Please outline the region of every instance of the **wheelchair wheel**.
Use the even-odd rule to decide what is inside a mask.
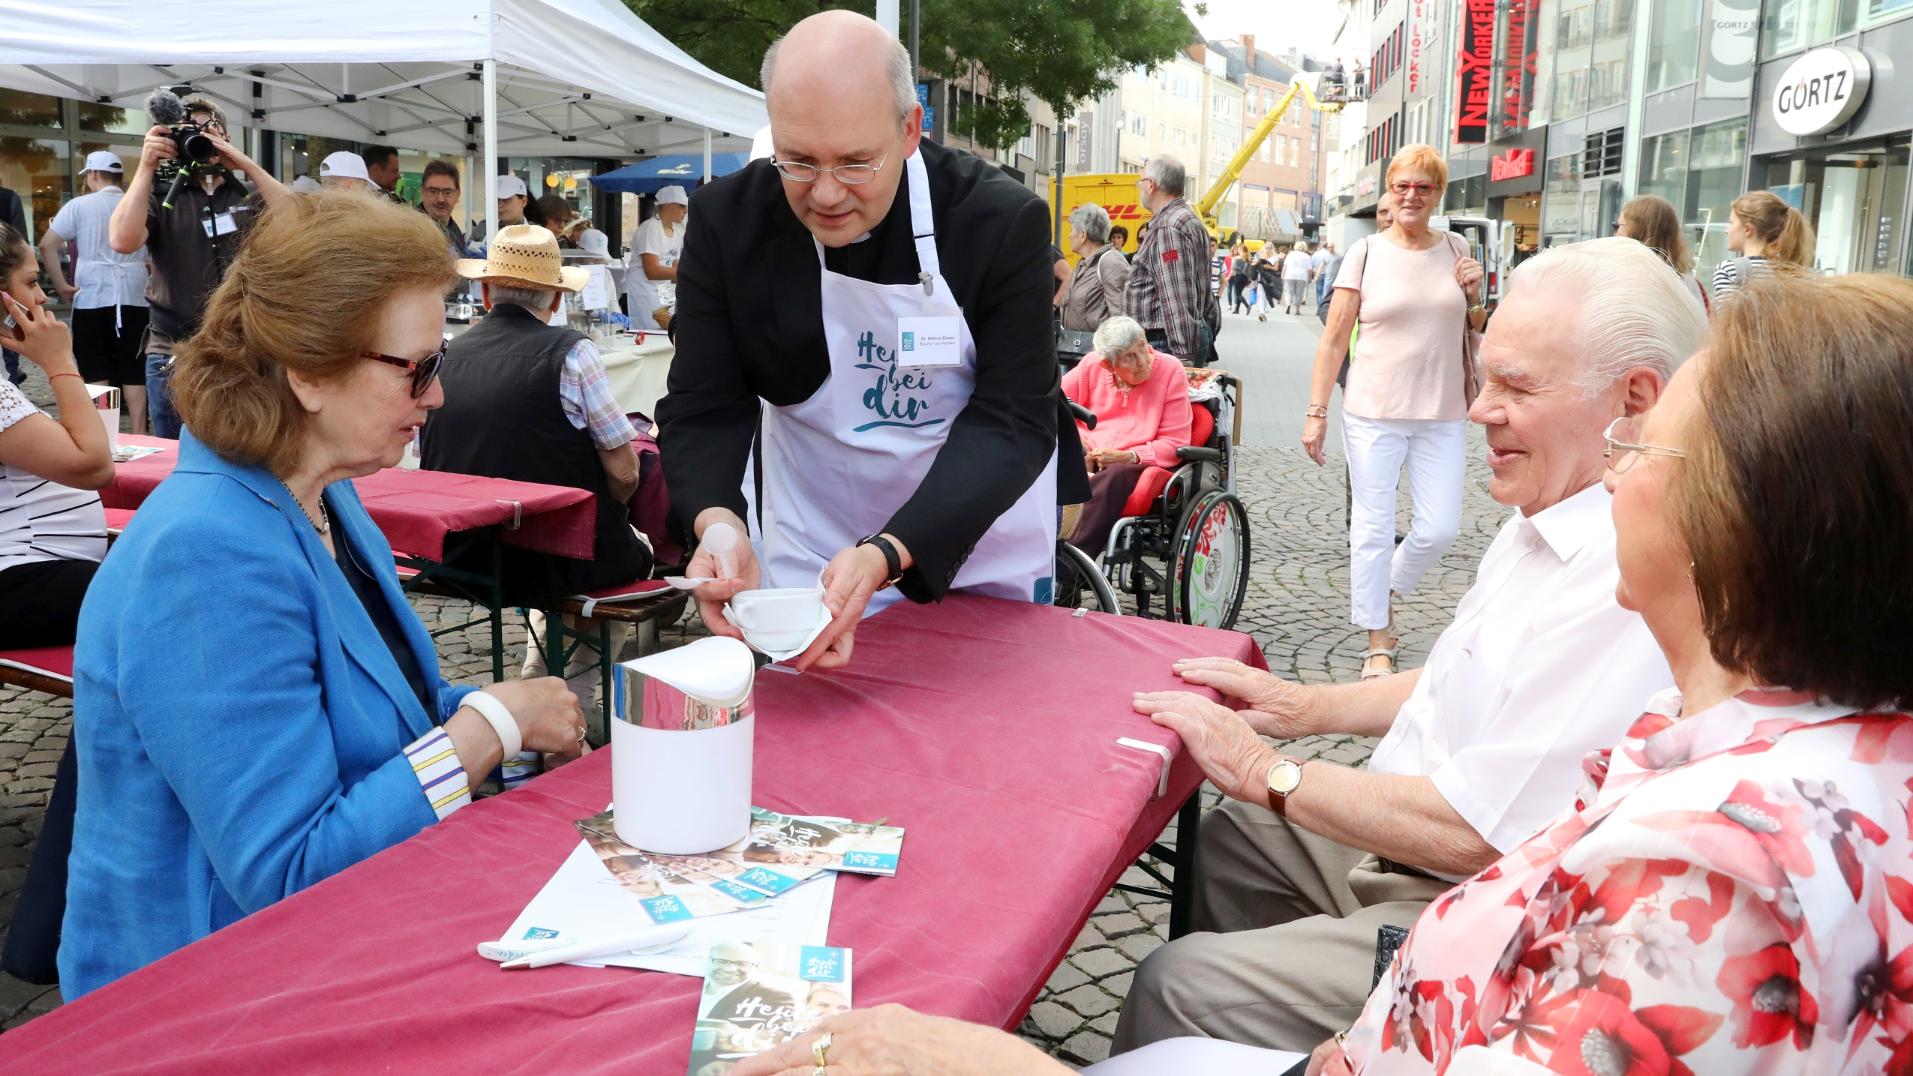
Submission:
[[[1058,540],[1055,560],[1053,599],[1054,606],[1073,609],[1086,607],[1114,615],[1120,615],[1121,609],[1107,581],[1089,556],[1066,541]],[[1085,599],[1093,603],[1086,606]]]
[[[1250,534],[1245,509],[1235,494],[1216,489],[1201,497],[1187,516],[1175,540],[1169,588],[1170,618],[1191,625],[1228,629],[1234,626],[1246,594]]]

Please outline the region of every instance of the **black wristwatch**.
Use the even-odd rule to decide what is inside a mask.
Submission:
[[[866,545],[875,546],[883,555],[886,562],[886,577],[882,587],[887,588],[893,586],[901,579],[904,570],[901,563],[901,555],[893,543],[881,534],[873,534],[859,540],[856,545],[860,547]]]

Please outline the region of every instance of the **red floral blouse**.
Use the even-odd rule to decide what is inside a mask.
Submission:
[[[1597,1074],[1913,1073],[1913,721],[1902,714],[1858,714],[1791,693],[1749,692],[1679,721],[1679,696],[1659,695],[1616,750],[1591,754],[1576,810],[1428,907],[1346,1040],[1344,1061],[1358,1073],[1547,1071]]]

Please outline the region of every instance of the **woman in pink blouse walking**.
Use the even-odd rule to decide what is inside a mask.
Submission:
[[[1079,427],[1092,494],[1067,536],[1069,541],[1093,557],[1102,553],[1126,501],[1146,467],[1177,467],[1176,450],[1190,443],[1192,419],[1185,368],[1174,357],[1150,348],[1140,323],[1119,314],[1104,321],[1093,334],[1094,351],[1062,379],[1063,395],[1098,416],[1095,430]]]
[[[1316,1070],[1369,1073],[1523,1071],[1712,1073],[1913,1072],[1913,727],[1913,672],[1898,628],[1913,617],[1913,441],[1912,282],[1879,275],[1757,281],[1720,312],[1711,346],[1680,371],[1646,420],[1619,419],[1608,433],[1622,604],[1638,610],[1665,650],[1678,686],[1653,700],[1619,748],[1590,757],[1578,810],[1429,907],[1352,1031],[1318,1050]]]

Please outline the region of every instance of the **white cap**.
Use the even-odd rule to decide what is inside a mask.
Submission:
[[[301,175],[295,178],[290,185],[290,190],[294,193],[313,193],[323,189],[319,182],[308,176]]]
[[[370,178],[364,160],[356,153],[349,151],[337,151],[327,156],[320,165],[320,178],[352,178],[370,182]]]
[[[85,159],[84,171],[95,171],[119,174],[123,173],[125,167],[119,157],[111,151],[102,150],[90,152]]]
[[[589,254],[609,259],[608,242],[608,236],[600,230],[593,228],[588,228],[577,238],[576,242],[579,249]]]
[[[523,179],[514,175],[499,175],[496,181],[497,199],[502,200],[513,196],[528,197],[528,189]]]
[[[656,195],[656,201],[658,205],[688,205],[688,196],[684,188],[679,185],[669,185],[660,189]]]

